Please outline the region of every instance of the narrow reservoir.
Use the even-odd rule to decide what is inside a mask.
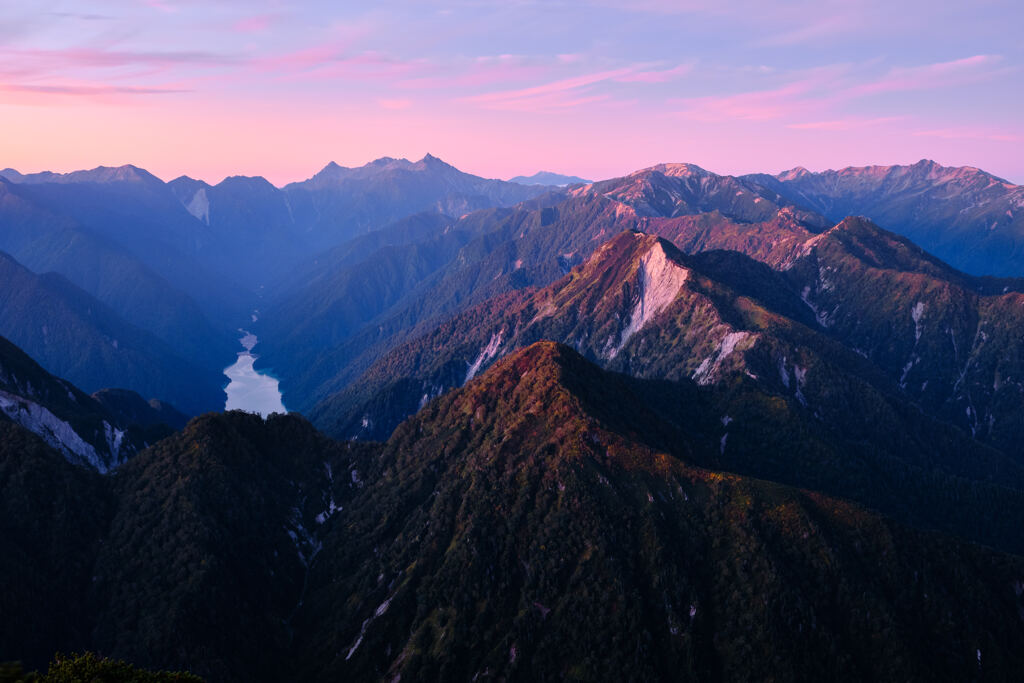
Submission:
[[[278,379],[255,370],[254,363],[257,357],[252,351],[259,339],[254,334],[241,330],[243,333],[240,342],[244,350],[238,353],[238,359],[234,364],[225,369],[224,373],[230,381],[225,390],[227,394],[225,410],[240,410],[259,414],[264,417],[272,413],[287,413],[283,404]]]

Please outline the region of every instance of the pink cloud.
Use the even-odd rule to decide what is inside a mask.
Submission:
[[[690,120],[713,122],[725,119],[760,121],[777,119],[819,108],[821,105],[810,100],[806,95],[819,84],[813,81],[798,81],[778,88],[719,96],[707,96],[674,100],[685,107],[677,113]]]

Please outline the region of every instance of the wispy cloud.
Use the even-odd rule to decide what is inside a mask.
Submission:
[[[0,48],[0,61],[20,64],[25,68],[40,72],[64,73],[69,70],[87,68],[116,68],[141,66],[150,67],[170,67],[183,65],[196,66],[220,66],[240,62],[238,58],[228,55],[199,51],[142,51],[71,47],[60,49],[32,49]]]
[[[469,59],[457,59],[445,64],[434,64],[432,70],[428,73],[399,81],[396,86],[409,89],[457,90],[535,81],[549,75],[552,69],[551,63],[518,55],[498,55],[496,56],[480,56]]]
[[[653,84],[664,83],[681,78],[691,73],[694,69],[694,63],[685,63],[671,68],[661,69],[652,69],[636,70],[613,79],[618,82],[629,83],[644,83]]]
[[[722,95],[703,96],[670,100],[670,105],[681,107],[676,111],[680,115],[691,120],[710,122],[725,120],[739,120],[762,121],[809,114],[826,108],[832,99],[829,84],[849,70],[844,65],[813,70],[804,74],[799,78],[774,88]]]
[[[608,99],[606,94],[593,95],[587,94],[593,85],[627,76],[634,72],[634,68],[621,68],[576,76],[526,88],[493,92],[466,97],[464,101],[486,108],[525,111],[540,111],[548,109],[563,109]]]
[[[754,42],[756,47],[783,47],[797,45],[832,37],[841,34],[850,32],[859,26],[859,22],[851,14],[839,14],[824,17],[768,36]]]
[[[694,69],[693,64],[683,64],[661,69],[661,63],[643,63],[612,69],[588,73],[552,81],[535,86],[484,93],[460,98],[464,101],[484,108],[523,111],[539,111],[569,108],[601,102],[607,103],[614,100],[612,93],[595,91],[600,86],[616,83],[627,84],[661,84],[684,77]]]
[[[99,84],[32,85],[26,84],[0,84],[0,91],[79,96],[115,95],[156,95],[189,92],[189,89],[152,87],[118,86]]]
[[[995,78],[1007,72],[1002,66],[1002,58],[994,55],[978,55],[955,60],[910,67],[893,67],[879,74],[877,60],[856,64],[823,67],[792,74],[789,80],[773,88],[671,100],[670,104],[680,106],[678,113],[687,118],[700,121],[789,119],[788,127],[797,129],[844,130],[887,122],[903,116],[900,112],[881,117],[859,116],[843,116],[842,109],[854,101],[886,93],[951,88]],[[831,118],[807,121],[810,116],[826,117],[831,114]],[[782,74],[772,75],[776,82]]]
[[[961,128],[950,128],[915,131],[913,135],[919,137],[931,137],[945,139],[960,139],[983,140],[1002,142],[1024,142],[1024,134],[1018,134],[981,128],[959,127]]]
[[[831,120],[788,124],[788,128],[800,130],[846,131],[905,121],[910,117],[904,116],[888,116],[886,117],[867,118],[855,117]]]
[[[847,94],[852,97],[864,96],[890,92],[928,89],[947,88],[984,80],[997,75],[995,67],[1002,62],[1002,57],[994,55],[977,55],[966,58],[911,67],[895,67],[880,78],[852,87]]]

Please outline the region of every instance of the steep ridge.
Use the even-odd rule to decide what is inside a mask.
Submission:
[[[35,434],[70,462],[100,472],[105,472],[130,458],[145,447],[169,435],[175,425],[163,418],[177,413],[168,406],[161,413],[151,408],[152,413],[143,419],[110,409],[105,404],[83,393],[69,382],[49,374],[20,349],[5,338],[0,337],[0,419],[6,419]],[[122,402],[145,403],[136,393],[116,390]]]
[[[327,662],[322,677],[353,679],[467,679],[486,675],[505,679],[740,680],[767,675],[781,679],[896,680],[922,675],[932,680],[960,680],[977,674],[977,651],[993,652],[992,677],[1013,677],[1023,632],[1013,585],[1021,561],[904,529],[846,503],[765,483],[695,468],[680,459],[702,452],[700,406],[690,404],[694,417],[683,434],[670,432],[673,451],[650,445],[641,435],[659,434],[659,420],[625,379],[601,372],[567,347],[542,342],[508,357],[463,388],[434,402],[396,431],[380,456],[379,475],[358,492],[341,524],[334,525],[313,573],[314,587],[297,622],[316,634],[304,643],[302,662]],[[1008,631],[967,625],[992,622],[998,614]]]
[[[799,168],[773,176],[761,174],[744,177],[838,222],[847,215],[866,215],[883,227],[908,237],[932,253],[960,269],[979,275],[1024,276],[1024,188],[973,167],[944,167],[929,159],[911,165],[853,167],[815,173]]]
[[[220,372],[195,365],[152,334],[126,323],[107,307],[57,274],[36,275],[0,252],[0,280],[6,285],[0,293],[0,331],[51,371],[90,392],[109,387],[128,388],[148,396],[163,398],[192,414],[222,408],[224,401]]]
[[[789,264],[786,275],[828,334],[881,367],[898,385],[901,392],[933,414],[964,429],[976,437],[1011,452],[1020,453],[1019,443],[1024,434],[1024,414],[1021,407],[1024,396],[1024,342],[1016,332],[1024,323],[1024,279],[977,278],[959,273],[905,239],[882,230],[865,219],[848,218],[827,232],[806,242],[801,256]]]
[[[13,532],[2,537],[18,554],[0,554],[11,615],[27,612],[31,577],[5,564],[6,557],[30,557],[68,575],[49,587],[62,630],[39,633],[152,668],[182,668],[219,681],[472,679],[476,673],[513,680],[618,678],[624,680],[740,680],[767,675],[781,679],[904,680],[921,674],[931,680],[1012,680],[1024,664],[1023,560],[941,536],[917,532],[853,505],[813,493],[699,467],[719,456],[720,406],[695,385],[641,380],[601,370],[567,347],[544,341],[510,355],[401,426],[386,444],[340,444],[324,438],[298,416],[207,415],[120,467],[116,477],[91,479],[76,498],[64,487],[32,500],[30,484],[69,475],[71,467],[40,443],[0,459],[2,502],[27,500],[39,516],[4,515]],[[4,628],[0,656],[29,646],[26,631]],[[765,436],[739,420],[731,426],[738,441]],[[29,524],[45,525],[47,536],[29,535]],[[75,564],[54,561],[74,550]]]

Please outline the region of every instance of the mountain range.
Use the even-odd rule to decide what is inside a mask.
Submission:
[[[478,178],[428,155],[418,162],[385,158],[355,169],[331,164],[309,180],[278,188],[261,178],[230,177],[215,186],[185,177],[166,183],[133,166],[65,174],[0,172],[0,261],[0,437],[0,657],[42,667],[56,652],[93,651],[145,668],[186,670],[211,681],[338,680],[1017,680],[1024,664],[1024,272],[1016,258],[1018,187],[978,170],[933,164],[742,176],[719,175],[691,164],[660,164],[619,178],[535,186]],[[293,415],[223,412],[222,377],[243,331],[259,334],[258,369],[274,372]]]

